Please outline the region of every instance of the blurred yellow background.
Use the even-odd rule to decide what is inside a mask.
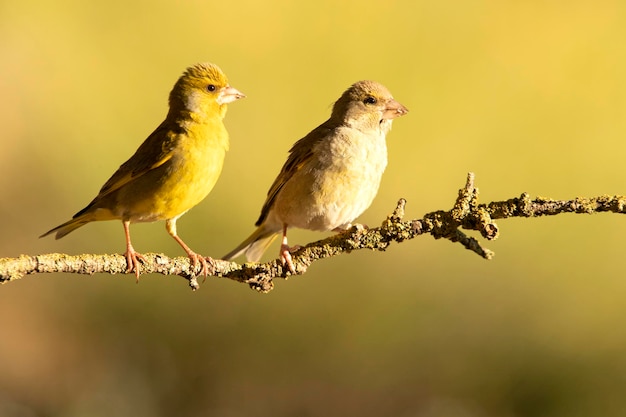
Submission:
[[[385,84],[411,112],[396,121],[388,140],[390,161],[378,197],[359,221],[376,227],[404,196],[408,219],[451,207],[468,171],[475,171],[482,201],[505,200],[526,192],[553,198],[625,193],[623,165],[626,140],[626,3],[617,0],[573,1],[367,1],[263,2],[243,0],[219,1],[0,1],[0,177],[0,257],[45,253],[119,253],[125,250],[121,222],[92,223],[61,240],[36,238],[80,210],[164,117],[169,89],[187,66],[202,61],[216,62],[247,98],[230,105],[226,121],[232,140],[222,176],[210,197],[179,220],[178,232],[192,248],[205,255],[222,256],[251,232],[267,190],[284,161],[291,144],[327,118],[333,101],[354,81],[370,78]],[[306,276],[278,282],[272,294],[260,295],[233,281],[210,279],[194,294],[179,277],[144,276],[137,286],[134,276],[37,275],[0,287],[0,416],[398,416],[403,417],[626,416],[626,265],[625,220],[621,215],[606,215],[500,220],[501,237],[487,245],[497,256],[488,262],[454,244],[424,236],[381,253],[361,252],[315,263]],[[185,255],[160,223],[132,226],[133,242],[138,251]],[[304,243],[327,235],[294,230],[289,242]]]

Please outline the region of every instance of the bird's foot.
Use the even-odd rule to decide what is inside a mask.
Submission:
[[[209,257],[204,257],[192,251],[188,251],[188,256],[191,262],[194,275],[201,275],[205,277],[204,278],[203,283],[208,275],[213,275],[215,269],[215,265],[213,259]],[[200,264],[200,270],[198,274],[195,273],[195,272]]]
[[[366,225],[358,223],[353,223],[355,224],[348,224],[344,226],[336,227],[338,228],[333,229],[333,231],[341,233],[349,232],[353,227],[355,228],[357,232],[361,232],[366,230],[370,228]]]
[[[128,248],[124,255],[127,261],[127,268],[126,273],[130,273],[134,271],[136,276],[137,282],[139,282],[140,268],[140,263],[146,263],[147,261],[145,257],[131,248]]]
[[[369,228],[367,225],[358,223],[356,223],[351,226],[355,228],[357,232],[362,232],[369,229]]]
[[[298,245],[291,247],[285,244],[282,244],[280,250],[280,260],[283,267],[286,265],[291,273],[295,275],[296,269],[292,259],[291,252],[297,251],[302,246]]]

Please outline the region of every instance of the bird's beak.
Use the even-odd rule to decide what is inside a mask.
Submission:
[[[393,99],[388,102],[386,107],[383,113],[383,119],[393,119],[399,117],[408,113],[408,109],[398,102]]]
[[[236,89],[230,86],[225,86],[227,87],[222,88],[217,98],[217,102],[221,105],[225,104],[230,103],[241,98],[247,97]]]

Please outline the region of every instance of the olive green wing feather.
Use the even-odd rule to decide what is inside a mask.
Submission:
[[[116,171],[103,186],[97,196],[83,209],[74,215],[73,219],[77,218],[89,211],[92,207],[105,197],[120,189],[133,180],[149,171],[162,165],[172,158],[176,143],[180,135],[175,129],[172,129],[170,123],[166,120],[144,141],[133,155],[124,163]]]
[[[172,158],[176,143],[179,136],[166,121],[161,124],[140,146],[135,153],[124,163],[119,168],[103,186],[100,191],[96,199],[101,198],[118,190],[134,179],[162,165]]]

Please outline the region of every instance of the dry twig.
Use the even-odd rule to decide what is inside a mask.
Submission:
[[[591,198],[576,198],[572,200],[554,200],[538,197],[532,200],[526,192],[517,198],[485,204],[478,204],[478,190],[474,184],[474,174],[469,172],[465,185],[459,192],[452,210],[431,212],[420,219],[403,221],[406,200],[400,198],[393,213],[386,218],[380,227],[368,229],[356,226],[347,231],[307,245],[292,253],[297,275],[303,275],[314,261],[361,249],[367,249],[384,251],[392,242],[401,242],[425,234],[431,234],[435,239],[444,238],[462,245],[485,259],[491,259],[494,253],[482,246],[478,240],[465,234],[461,229],[479,231],[483,238],[492,240],[498,237],[499,229],[493,220],[514,217],[533,217],[571,213],[626,212],[626,196],[603,196]],[[67,272],[83,274],[106,273],[114,274],[125,273],[127,267],[124,255],[102,255],[86,254],[73,256],[64,254],[46,254],[42,255],[22,255],[17,258],[0,258],[0,282],[4,283],[19,279],[26,275],[40,273]],[[287,278],[291,273],[276,260],[259,264],[241,264],[213,259],[213,276],[230,279],[244,283],[261,292],[269,292],[273,287],[273,278]],[[159,273],[165,275],[178,275],[187,279],[191,288],[195,290],[200,287],[188,258],[170,258],[162,254],[144,254],[147,262],[142,265],[142,274]]]

